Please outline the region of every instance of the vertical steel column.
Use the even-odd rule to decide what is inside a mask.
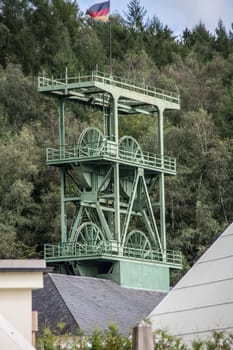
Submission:
[[[119,162],[116,162],[115,166],[114,167],[114,197],[115,221],[115,236],[114,238],[119,242],[121,241],[121,237],[120,218],[120,188],[119,179],[120,175],[119,170]],[[116,158],[118,158],[119,152],[118,145],[119,147],[119,143],[118,122],[118,96],[114,95],[116,96],[112,96],[113,98],[113,118],[114,136],[117,147]]]
[[[159,179],[160,200],[160,225],[161,243],[162,243],[164,258],[166,255],[166,234],[165,213],[165,189],[164,178],[164,174],[163,170],[160,174]],[[163,169],[164,163],[164,138],[163,134],[164,122],[163,112],[165,111],[159,109],[158,112],[158,135],[159,147],[159,151],[161,158],[161,165]]]
[[[60,179],[61,187],[60,192],[61,212],[61,242],[66,242],[67,240],[66,218],[65,195],[65,172],[64,168],[61,168],[60,173]],[[60,150],[60,154],[61,158],[64,158],[65,152],[65,136],[64,115],[64,99],[62,98],[60,99],[59,100],[59,134]]]
[[[65,99],[61,98],[58,100],[59,106],[59,134],[60,150],[60,154],[63,158],[64,156],[65,138],[65,134],[64,117],[64,100]]]
[[[67,234],[66,219],[66,215],[65,196],[65,173],[64,169],[61,169],[60,174],[60,180],[61,186],[60,191],[61,209],[61,242],[67,242]]]

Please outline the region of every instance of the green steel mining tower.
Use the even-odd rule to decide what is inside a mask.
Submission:
[[[53,264],[61,272],[72,274],[105,278],[110,279],[125,287],[164,291],[169,290],[169,268],[181,269],[181,255],[166,249],[164,176],[176,174],[176,159],[164,156],[163,123],[164,110],[180,109],[179,95],[162,90],[130,83],[123,80],[94,71],[91,75],[71,77],[66,73],[64,79],[51,79],[41,75],[38,79],[38,91],[56,98],[59,105],[59,130],[60,144],[58,148],[47,148],[46,163],[59,168],[61,181],[61,242],[57,244],[46,244],[45,249],[45,258],[48,264]],[[104,112],[103,132],[93,127],[86,128],[81,134],[76,145],[66,145],[65,136],[65,119],[64,110],[65,102],[70,100],[95,106],[101,108]],[[130,115],[140,114],[150,116],[155,115],[158,120],[158,154],[144,153],[136,139],[130,136],[118,137],[118,118],[119,114]],[[156,186],[158,195],[157,206],[159,210],[158,218],[155,217],[154,210],[150,200],[150,195]],[[71,219],[67,220],[67,204],[73,202],[74,211]]]

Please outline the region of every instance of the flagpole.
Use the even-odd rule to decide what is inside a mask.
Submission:
[[[111,19],[111,5],[110,0],[109,1],[109,63],[110,77],[112,74],[112,36]]]
[[[111,22],[111,18],[109,15],[109,65],[110,75],[112,75],[112,37]]]

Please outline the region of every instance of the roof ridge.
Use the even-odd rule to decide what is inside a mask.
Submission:
[[[80,326],[74,316],[69,307],[64,299],[57,286],[54,280],[51,275],[56,276],[60,275],[59,274],[53,273],[48,273],[49,277],[56,289],[63,302],[65,305],[68,312],[71,316],[75,324],[77,324],[77,326],[80,330]]]

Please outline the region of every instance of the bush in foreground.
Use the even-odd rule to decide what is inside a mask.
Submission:
[[[40,350],[132,350],[132,337],[127,337],[120,334],[118,327],[114,324],[109,324],[108,330],[96,330],[89,336],[84,335],[82,332],[78,331],[76,336],[66,334],[62,334],[63,325],[59,323],[60,334],[53,334],[48,326],[44,328],[41,336],[38,337],[37,342],[37,349]],[[163,330],[154,331],[154,349],[157,350],[233,350],[233,334],[228,335],[223,332],[214,332],[207,340],[196,340],[189,346],[185,345],[182,340],[182,338],[172,336],[167,332]]]

